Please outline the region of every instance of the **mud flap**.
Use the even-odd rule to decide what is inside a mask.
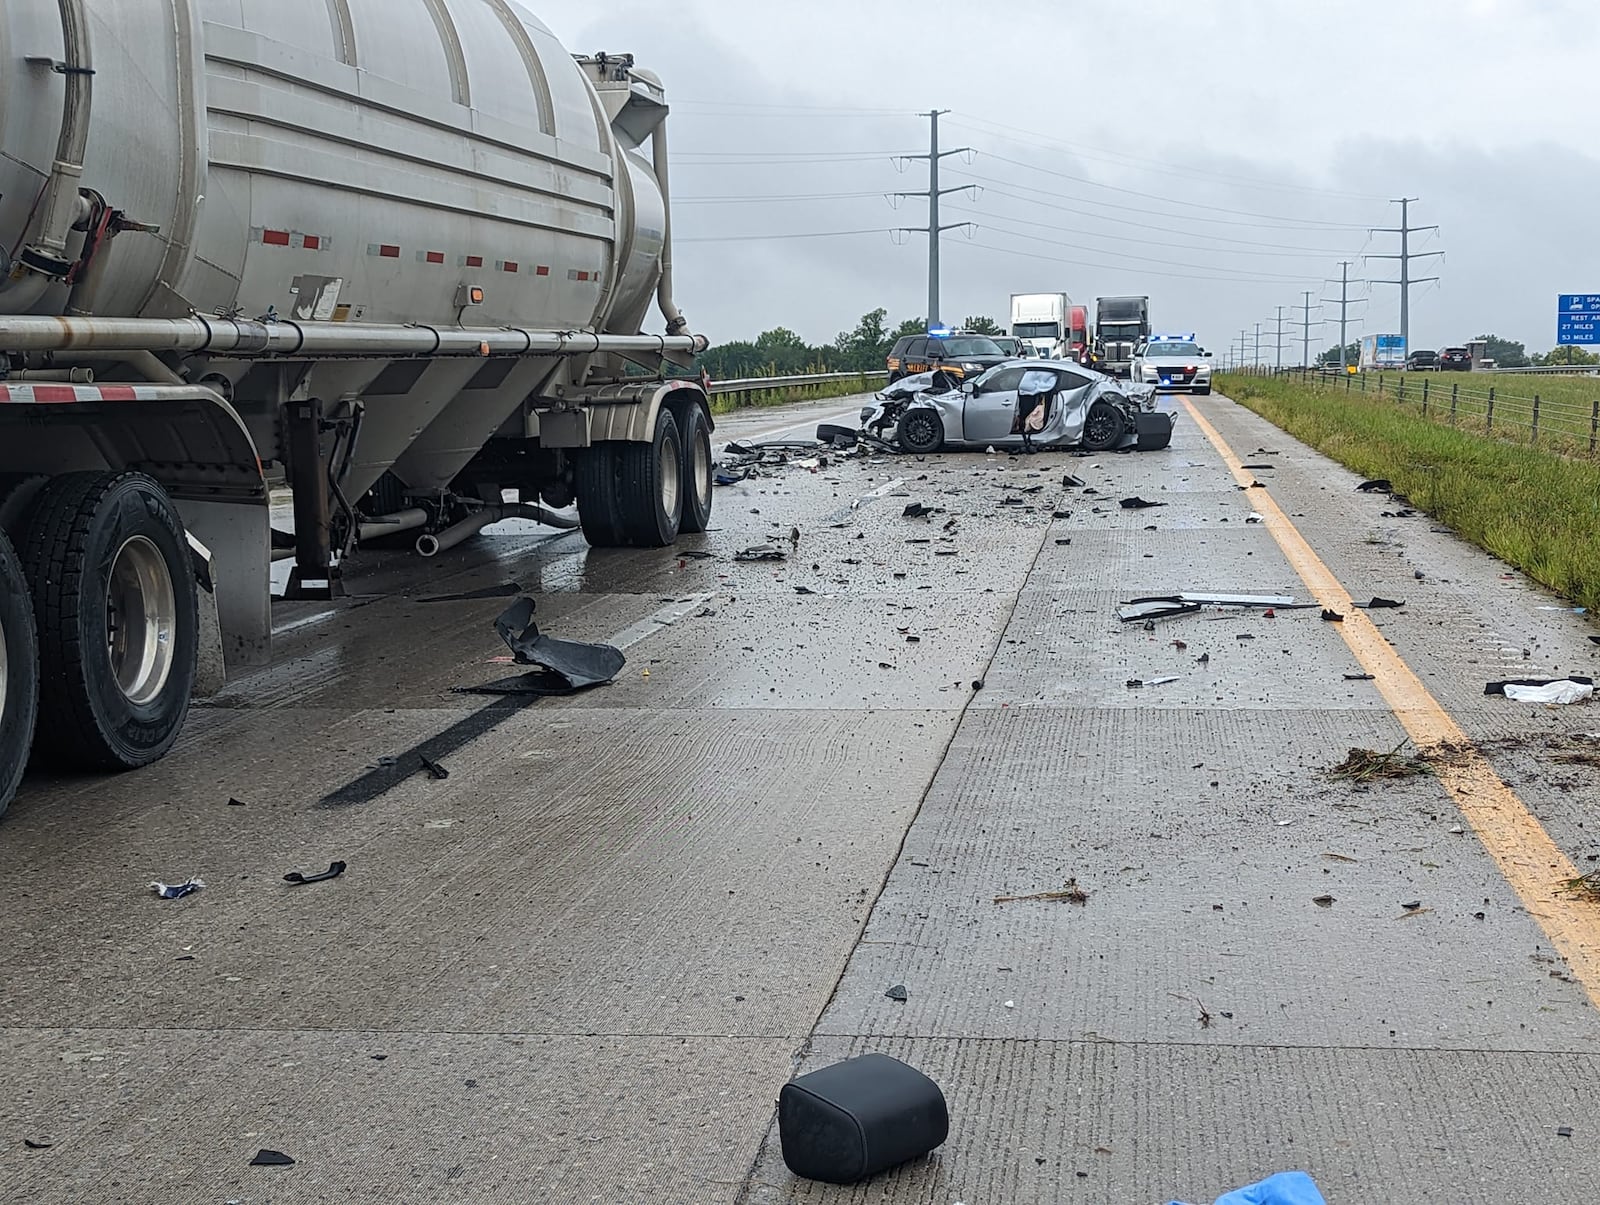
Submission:
[[[1141,451],[1166,449],[1170,444],[1177,415],[1167,412],[1149,412],[1141,411],[1135,415],[1137,441],[1135,447]]]

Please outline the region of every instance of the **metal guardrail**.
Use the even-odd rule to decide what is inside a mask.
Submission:
[[[1590,376],[1600,376],[1600,365],[1556,365],[1501,368],[1486,370],[1495,374],[1528,374]]]
[[[885,371],[871,372],[837,372],[722,380],[713,380],[710,391],[714,395],[743,393],[844,381],[861,381],[864,386],[879,378],[888,376]]]
[[[1383,398],[1418,407],[1422,416],[1449,425],[1475,430],[1494,437],[1545,446],[1564,454],[1600,453],[1600,382],[1591,399],[1548,398],[1536,393],[1512,393],[1484,381],[1497,373],[1377,372],[1344,373],[1336,369],[1294,369],[1276,374],[1340,392]]]

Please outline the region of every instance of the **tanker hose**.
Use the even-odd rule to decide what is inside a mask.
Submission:
[[[657,293],[658,303],[667,323],[667,335],[681,335],[688,329],[688,322],[673,300],[672,233],[672,203],[669,178],[668,143],[666,129],[667,124],[664,119],[652,134],[653,169],[662,195],[664,215],[660,278]]]
[[[82,0],[58,0],[63,34],[64,58],[55,69],[65,77],[63,116],[55,158],[46,184],[38,240],[22,252],[23,263],[47,276],[64,276],[71,266],[65,252],[71,228],[84,217],[87,201],[79,193],[91,117],[93,68],[88,28]]]

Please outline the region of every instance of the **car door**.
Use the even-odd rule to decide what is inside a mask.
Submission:
[[[1095,379],[1083,374],[1064,369],[1057,371],[1059,392],[1052,405],[1059,408],[1059,413],[1052,416],[1050,427],[1051,433],[1058,433],[1062,442],[1071,445],[1081,440],[1088,408],[1091,403]]]
[[[927,348],[929,340],[925,337],[917,337],[912,339],[906,348],[902,360],[902,371],[907,375],[915,375],[928,371]]]
[[[973,392],[965,395],[963,410],[963,429],[965,442],[995,444],[1021,441],[1021,436],[1012,434],[1017,412],[1019,386],[1027,369],[1023,367],[1004,367],[985,374],[975,382]]]

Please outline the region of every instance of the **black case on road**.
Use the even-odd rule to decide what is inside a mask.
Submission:
[[[798,1176],[838,1184],[854,1183],[925,1154],[945,1142],[949,1129],[948,1109],[942,1092],[931,1079],[904,1063],[882,1054],[867,1054],[800,1077],[783,1086],[779,1100],[779,1127],[784,1163]]]

